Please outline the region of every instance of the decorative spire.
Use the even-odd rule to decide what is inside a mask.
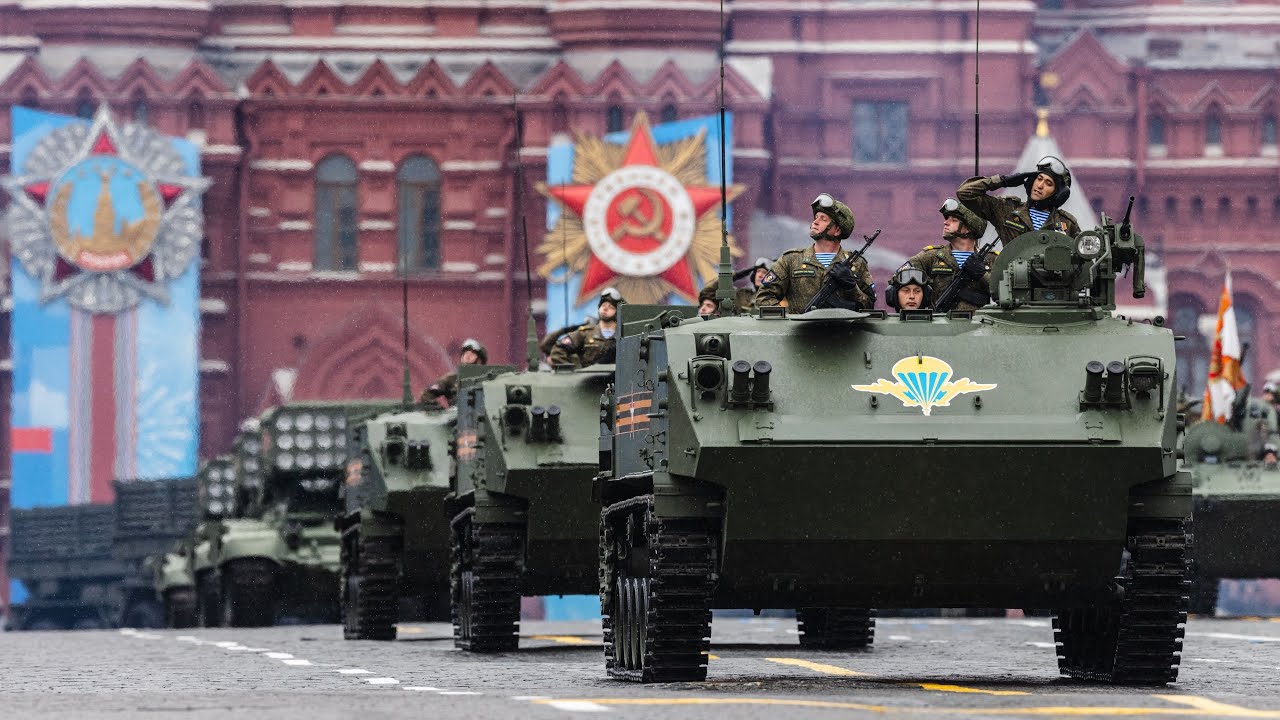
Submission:
[[[1043,107],[1037,109],[1036,113],[1037,117],[1037,122],[1035,132],[1037,137],[1045,138],[1049,137],[1049,128],[1048,124],[1049,110]]]

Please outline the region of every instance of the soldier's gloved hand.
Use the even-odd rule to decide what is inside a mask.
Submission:
[[[976,252],[965,261],[961,267],[961,272],[965,275],[971,278],[976,279],[983,277],[987,270],[985,263],[982,258],[980,258]]]
[[[857,285],[857,280],[848,264],[843,262],[831,264],[828,272],[834,283],[839,287],[843,289],[854,289]]]
[[[1038,172],[1025,172],[1011,175],[1007,175],[1001,176],[1001,185],[1008,188],[1020,186],[1024,185],[1027,181],[1035,178]]]

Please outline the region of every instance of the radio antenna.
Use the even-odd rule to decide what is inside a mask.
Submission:
[[[402,402],[406,405],[412,405],[414,400],[411,383],[409,345],[408,277],[407,247],[400,250],[400,267],[402,298],[402,327],[403,361]]]
[[[724,0],[720,0],[719,73],[719,155],[721,204],[720,215],[722,242],[719,261],[716,300],[722,312],[736,312],[732,261],[727,228],[727,212],[726,131],[725,80],[726,48],[726,33]]]
[[[974,136],[974,176],[980,176],[979,163],[980,152],[979,148],[980,126],[979,103],[979,68],[980,50],[979,46],[980,30],[980,0],[975,0],[975,53],[974,57],[975,73]]]
[[[538,339],[536,332],[536,324],[533,314],[533,295],[527,221],[524,205],[524,179],[521,155],[524,146],[522,114],[518,106],[516,91],[513,91],[512,106],[514,116],[516,149],[514,178],[516,185],[514,199],[520,220],[522,242],[526,280],[527,306],[527,340],[526,357],[528,371],[537,370],[539,357]]]

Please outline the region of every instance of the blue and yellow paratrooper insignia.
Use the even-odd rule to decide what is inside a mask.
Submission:
[[[875,384],[850,386],[857,391],[890,395],[900,400],[906,408],[919,407],[925,416],[929,416],[933,407],[948,407],[953,398],[962,394],[994,389],[996,384],[974,383],[968,377],[952,381],[953,370],[950,364],[943,360],[932,356],[909,356],[896,362],[890,371],[896,382],[881,378]]]

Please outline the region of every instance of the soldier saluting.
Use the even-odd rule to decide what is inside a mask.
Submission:
[[[871,309],[874,305],[874,283],[865,258],[858,257],[850,268],[844,261],[853,253],[839,245],[852,234],[855,224],[854,215],[848,206],[823,192],[811,204],[813,219],[810,228],[810,237],[814,242],[811,246],[785,251],[764,277],[756,296],[756,307],[785,305],[795,312],[801,312],[823,285],[829,274],[838,289],[832,298],[839,306],[851,309]]]
[[[954,199],[949,197],[939,210],[943,217],[943,238],[947,244],[930,245],[906,261],[902,269],[911,268],[919,271],[930,288],[932,298],[939,298],[954,281],[962,283],[952,307],[943,309],[973,310],[987,304],[990,299],[988,287],[989,265],[994,260],[997,253],[990,251],[983,257],[978,257],[977,242],[987,230],[988,222]]]
[[[442,376],[439,380],[424,391],[420,399],[420,403],[427,404],[434,402],[445,408],[449,407],[455,402],[459,387],[458,373],[455,371]],[[487,364],[487,350],[480,342],[469,337],[462,344],[460,348],[459,365],[478,364],[482,365]]]
[[[1032,172],[969,178],[957,189],[957,197],[967,208],[994,225],[1002,245],[1023,234],[1035,230],[1048,229],[1074,237],[1081,231],[1076,218],[1061,208],[1071,194],[1071,173],[1063,161],[1055,156],[1046,156],[1037,163],[1037,169]],[[1011,197],[991,197],[986,194],[993,189],[1023,186],[1027,195],[1027,202]]]

